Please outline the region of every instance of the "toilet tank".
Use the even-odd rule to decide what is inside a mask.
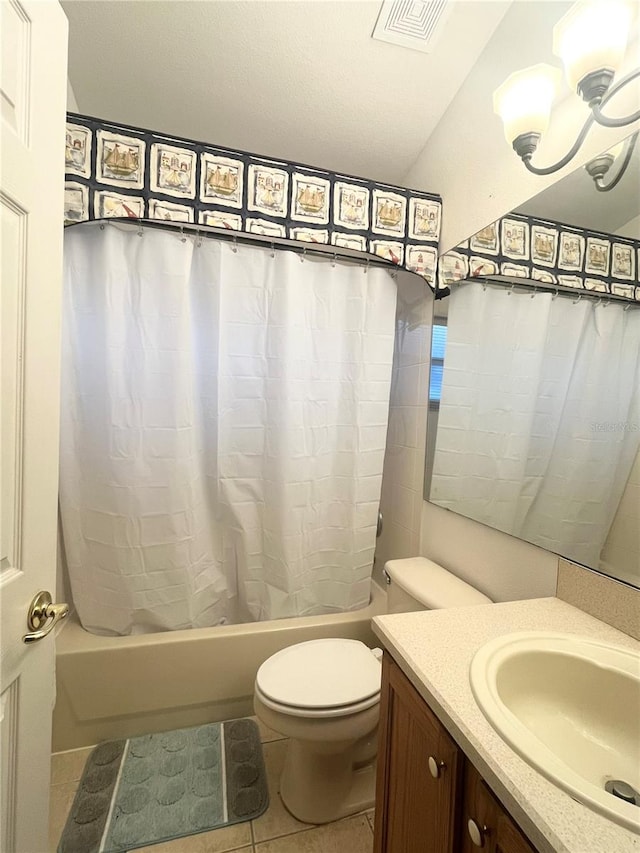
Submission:
[[[388,613],[394,613],[447,608],[491,603],[491,599],[448,571],[438,564],[424,557],[416,557],[388,561],[385,565],[385,573],[388,583]]]

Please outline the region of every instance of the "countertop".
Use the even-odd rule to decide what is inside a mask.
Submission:
[[[512,750],[490,725],[475,702],[469,682],[469,665],[476,651],[492,638],[513,632],[542,630],[581,635],[629,648],[640,649],[640,642],[556,598],[540,599],[439,610],[376,616],[371,626],[383,644],[540,853],[640,853],[640,837],[582,805],[531,767]]]

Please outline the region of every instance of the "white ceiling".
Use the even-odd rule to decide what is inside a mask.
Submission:
[[[159,0],[68,0],[62,2],[70,24],[69,75],[80,112],[102,118],[378,180],[401,183],[510,5],[510,0],[456,0],[431,55],[370,39],[380,7],[378,0],[234,0],[173,1]]]

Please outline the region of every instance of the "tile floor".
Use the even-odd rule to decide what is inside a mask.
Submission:
[[[345,853],[373,853],[373,812],[357,815],[326,825],[315,827],[300,822],[286,811],[278,795],[279,779],[287,742],[278,734],[259,724],[269,785],[270,805],[266,813],[256,820],[138,849],[135,853],[238,853]],[[92,748],[52,755],[50,825],[49,836],[51,853],[55,852],[87,758]]]

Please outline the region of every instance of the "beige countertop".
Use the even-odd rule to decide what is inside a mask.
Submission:
[[[531,767],[512,750],[490,725],[475,702],[469,682],[469,665],[476,651],[490,639],[510,632],[540,630],[583,635],[629,648],[640,649],[638,641],[556,598],[545,598],[524,601],[422,612],[396,614],[374,617],[373,630],[413,684],[502,802],[540,853],[640,853],[640,837],[582,805]]]

